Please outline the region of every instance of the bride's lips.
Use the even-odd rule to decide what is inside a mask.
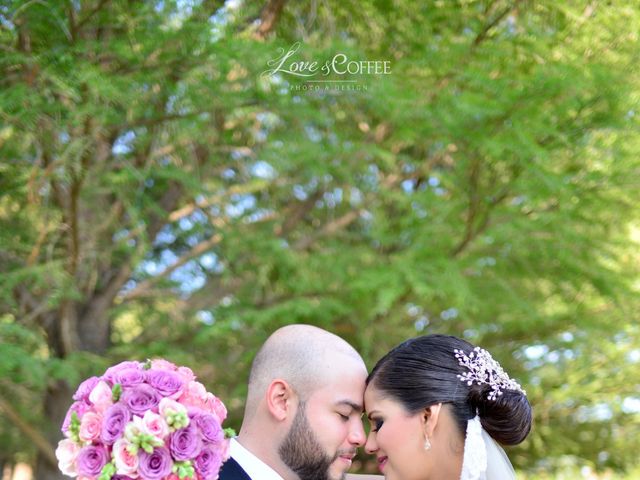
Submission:
[[[387,462],[388,458],[389,457],[384,456],[382,457],[378,457],[377,459],[379,470],[382,472]]]

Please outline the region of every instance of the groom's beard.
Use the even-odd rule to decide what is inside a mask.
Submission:
[[[300,403],[298,411],[295,417],[291,428],[283,442],[279,448],[279,454],[282,461],[294,472],[298,475],[301,480],[330,480],[329,473],[329,469],[332,463],[339,457],[340,453],[337,451],[333,457],[324,452],[309,424],[306,417],[305,407],[304,403]],[[346,473],[342,473],[341,479],[345,478]]]

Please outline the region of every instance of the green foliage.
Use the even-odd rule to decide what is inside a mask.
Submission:
[[[396,343],[421,332],[458,334],[485,347],[527,388],[537,419],[529,440],[509,453],[520,470],[536,475],[588,468],[632,472],[637,469],[640,336],[637,326],[639,161],[637,64],[639,15],[630,2],[414,1],[406,0],[287,2],[267,42],[255,30],[264,2],[246,0],[237,8],[228,2],[10,2],[0,7],[0,156],[0,311],[2,394],[28,422],[45,430],[62,419],[43,413],[83,379],[120,360],[159,357],[189,366],[230,408],[229,426],[239,427],[249,366],[255,351],[276,327],[295,322],[313,323],[340,334],[360,350],[370,366]],[[264,77],[270,60],[300,41],[296,60],[325,60],[340,52],[353,59],[390,61],[391,75],[347,75],[364,89],[358,91],[302,90],[303,81],[286,74]],[[9,455],[34,453],[13,424],[2,422],[0,442]]]

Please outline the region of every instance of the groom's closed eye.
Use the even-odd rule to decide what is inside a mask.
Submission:
[[[359,418],[363,410],[362,406],[349,400],[343,400],[338,402],[336,406],[337,408],[336,412],[340,417],[343,422],[348,422],[352,416],[357,415]]]
[[[348,421],[351,417],[355,415],[359,417],[360,415],[358,411],[351,408],[342,408],[336,412],[340,416],[343,421]]]

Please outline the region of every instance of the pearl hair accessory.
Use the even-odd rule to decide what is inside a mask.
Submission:
[[[503,390],[511,390],[520,392],[526,395],[526,391],[522,389],[519,383],[511,379],[496,360],[494,360],[490,353],[480,347],[476,347],[468,356],[464,351],[457,349],[453,350],[460,365],[465,367],[470,371],[461,375],[457,375],[460,380],[466,382],[469,387],[475,382],[479,385],[484,384],[490,385],[491,389],[488,395],[488,400],[496,400],[498,396],[503,395]]]

